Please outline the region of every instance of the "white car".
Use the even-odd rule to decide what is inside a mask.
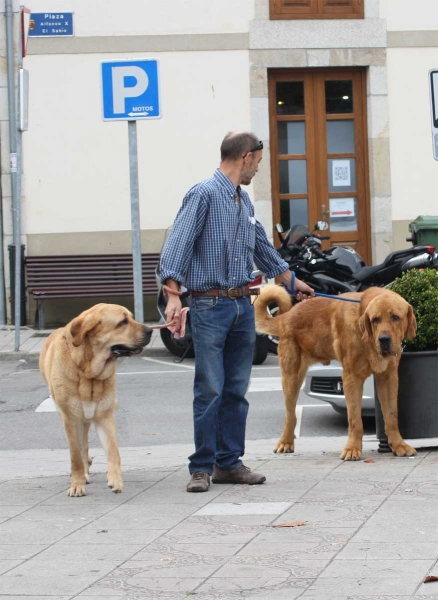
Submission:
[[[330,365],[325,366],[320,363],[313,365],[308,369],[303,390],[308,396],[331,404],[334,410],[342,414],[346,414],[347,409],[342,380],[342,367],[338,361],[332,361]],[[362,416],[375,416],[375,404],[373,376],[371,376],[364,381],[362,405]]]

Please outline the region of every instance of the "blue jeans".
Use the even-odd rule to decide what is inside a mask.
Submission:
[[[242,463],[239,457],[244,456],[246,420],[249,406],[245,396],[249,385],[255,341],[254,309],[248,296],[235,299],[207,297],[193,297],[191,303],[191,323],[195,354],[194,402],[193,406],[195,451],[190,457],[189,472],[203,471],[211,474],[215,463],[220,469],[229,470],[239,467]]]

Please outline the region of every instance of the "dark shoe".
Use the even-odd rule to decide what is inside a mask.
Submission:
[[[212,480],[213,483],[224,484],[240,484],[255,485],[264,483],[266,481],[266,477],[260,474],[254,473],[247,467],[243,465],[233,470],[223,470],[214,465]]]
[[[210,484],[210,475],[205,472],[199,471],[191,474],[191,478],[187,486],[187,492],[205,492],[209,490]]]

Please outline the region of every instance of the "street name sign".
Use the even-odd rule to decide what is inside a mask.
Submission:
[[[48,37],[73,36],[73,13],[59,12],[33,13],[33,11],[30,16],[28,36],[33,37]]]
[[[101,61],[102,108],[104,121],[125,120],[129,121],[154,119],[161,118],[159,86],[158,59],[138,59],[134,60]]]

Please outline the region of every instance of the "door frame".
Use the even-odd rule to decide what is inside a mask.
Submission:
[[[321,160],[322,153],[325,149],[317,146],[316,137],[317,125],[322,119],[322,115],[315,115],[316,102],[313,85],[310,93],[305,93],[305,115],[296,115],[278,116],[275,109],[276,103],[276,97],[274,81],[284,81],[303,80],[316,73],[329,73],[344,79],[348,73],[357,74],[359,79],[360,91],[358,108],[359,114],[355,119],[355,130],[360,126],[363,132],[363,147],[361,151],[363,155],[363,173],[356,172],[357,181],[362,177],[365,205],[362,209],[360,238],[365,234],[367,239],[366,250],[362,256],[367,264],[372,264],[371,213],[370,182],[370,176],[368,144],[367,93],[367,67],[324,67],[322,68],[308,68],[268,69],[268,95],[270,138],[271,185],[273,225],[280,221],[280,205],[278,200],[279,178],[277,154],[278,145],[277,132],[277,122],[282,120],[289,121],[303,121],[313,120],[315,127],[306,127],[306,153],[303,158],[308,157],[312,151],[315,157],[317,151],[320,155],[317,160]],[[318,206],[317,202],[329,182],[317,181],[316,162],[307,160],[307,176],[309,207],[309,214],[312,207],[315,214],[317,214]]]

